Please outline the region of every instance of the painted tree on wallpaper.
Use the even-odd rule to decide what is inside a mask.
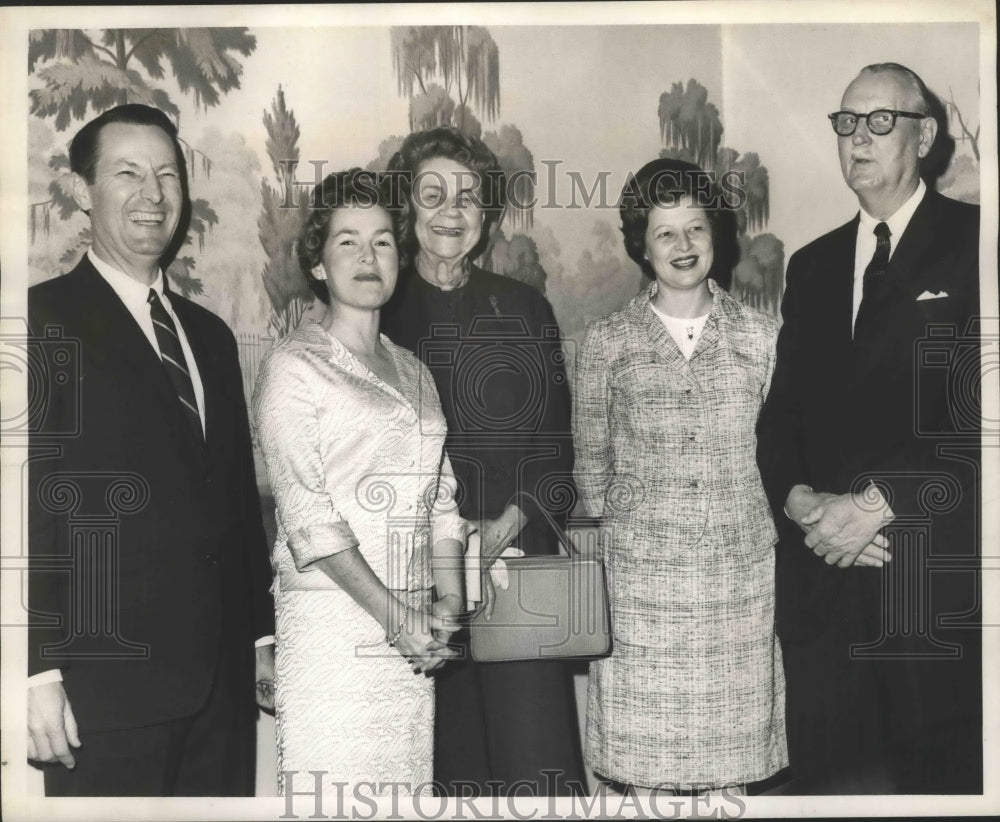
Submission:
[[[279,86],[269,112],[264,111],[263,122],[267,135],[266,148],[277,182],[273,187],[266,178],[261,181],[262,211],[258,221],[259,236],[266,258],[261,274],[271,308],[269,327],[276,336],[282,337],[296,328],[314,298],[300,272],[295,249],[295,244],[304,220],[309,198],[300,196],[297,208],[283,207],[284,203],[292,202],[294,198],[293,170],[300,157],[298,144],[300,130],[293,112],[286,105],[283,88]]]
[[[197,106],[206,109],[219,103],[222,95],[239,88],[243,68],[236,55],[249,56],[256,47],[256,38],[244,28],[77,29],[38,29],[29,33],[28,69],[42,84],[29,91],[31,113],[39,118],[54,118],[54,128],[60,133],[112,106],[134,101],[158,107],[180,124],[180,110],[167,92],[156,84],[166,76],[164,65],[168,66],[181,93],[192,96]],[[68,158],[64,151],[51,154],[47,166],[57,175],[48,186],[49,199],[30,203],[29,234],[33,242],[40,236],[50,237],[52,210],[66,221],[78,210],[71,193]],[[206,235],[219,220],[207,201],[192,197],[190,227],[184,246],[196,241],[202,249]],[[194,275],[195,263],[191,255],[176,256],[166,273],[184,295],[202,294],[202,282]],[[81,228],[62,251],[58,261],[65,268],[72,267],[90,241],[89,225]],[[211,159],[182,140],[190,180],[211,173]],[[29,165],[35,148],[29,144]]]
[[[392,27],[391,32],[392,60],[399,94],[409,100],[409,130],[415,132],[445,125],[453,126],[476,137],[481,137],[482,125],[469,108],[472,103],[486,119],[493,120],[499,112],[499,50],[487,31],[479,27],[445,26],[424,26],[420,27]],[[452,96],[453,87],[457,89],[458,105]],[[472,30],[476,31],[475,37],[469,36]]]
[[[732,294],[745,303],[773,315],[778,313],[783,288],[784,272],[784,244],[771,233],[759,233],[766,227],[769,217],[769,172],[755,152],[740,152],[722,145],[723,124],[717,107],[708,100],[708,90],[692,77],[685,87],[678,81],[660,96],[658,111],[662,144],[661,156],[690,161],[719,175],[732,171],[742,174],[745,203],[737,213],[738,239],[741,253],[739,262],[733,273]]]
[[[483,131],[481,119],[492,124],[500,113],[499,50],[487,28],[476,26],[427,26],[423,27],[393,27],[391,31],[392,58],[399,93],[409,100],[409,127],[413,132],[450,124],[470,135],[481,139],[496,155],[504,171],[514,183],[508,190],[510,202],[505,220],[512,232],[510,238],[501,230],[496,231],[484,255],[484,264],[493,271],[529,283],[544,292],[546,277],[535,243],[527,233],[533,223],[534,181],[526,172],[534,172],[534,157],[524,144],[522,133],[515,125],[503,124],[495,131]],[[394,151],[398,150],[403,138],[390,137],[379,146],[379,157],[368,167],[383,170]]]
[[[980,200],[980,158],[979,147],[980,125],[975,126],[974,132],[971,124],[966,121],[965,117],[955,101],[953,91],[949,88],[949,98],[942,101],[947,115],[950,132],[954,126],[958,126],[958,133],[952,135],[958,148],[944,172],[936,181],[937,190],[948,196],[966,202],[979,204]]]
[[[686,89],[680,81],[673,83],[670,90],[661,94],[658,111],[662,144],[667,149],[683,153],[687,159],[708,170],[714,167],[723,129],[718,110],[715,105],[707,101],[708,91],[694,79],[689,79]]]

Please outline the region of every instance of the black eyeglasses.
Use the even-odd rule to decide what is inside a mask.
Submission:
[[[866,114],[847,111],[838,111],[828,115],[834,130],[840,136],[849,136],[854,133],[860,119],[864,118],[867,122],[868,131],[876,135],[882,136],[891,132],[895,126],[897,117],[904,117],[916,119],[924,119],[930,115],[913,112],[885,109],[879,109]]]

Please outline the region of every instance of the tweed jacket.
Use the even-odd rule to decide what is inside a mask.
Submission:
[[[755,459],[755,425],[773,370],[777,322],[734,299],[710,279],[713,306],[690,360],[686,360],[649,304],[657,289],[655,282],[618,311],[591,324],[580,353],[576,382],[574,435],[577,457],[576,480],[586,513],[603,518],[602,545],[620,550],[648,552],[651,559],[688,563],[696,557],[686,557],[709,531],[719,535],[730,560],[753,562],[771,553],[776,535]]]

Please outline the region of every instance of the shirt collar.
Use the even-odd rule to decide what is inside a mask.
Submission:
[[[719,300],[719,293],[725,293],[721,286],[718,285],[713,278],[709,277],[706,280],[709,290],[713,298],[713,309]],[[651,303],[658,291],[658,281],[653,279],[648,288],[640,292],[639,296],[644,298],[644,300]]]
[[[876,225],[880,222],[885,222],[889,227],[891,234],[891,242],[893,247],[902,235],[925,194],[926,186],[923,180],[919,178],[917,188],[908,200],[891,216],[885,220],[879,220],[867,213],[864,208],[860,208],[860,222],[861,230],[869,234],[873,232]]]
[[[164,296],[164,288],[162,270],[158,269],[154,282],[148,286],[143,284],[134,278],[99,258],[91,247],[87,253],[88,258],[100,275],[104,278],[126,305],[146,304],[149,290],[153,288],[162,300]]]

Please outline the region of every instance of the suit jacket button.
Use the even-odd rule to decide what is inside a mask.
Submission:
[[[218,567],[220,563],[218,557],[215,555],[210,553],[205,555],[205,559],[207,563],[213,567]]]

